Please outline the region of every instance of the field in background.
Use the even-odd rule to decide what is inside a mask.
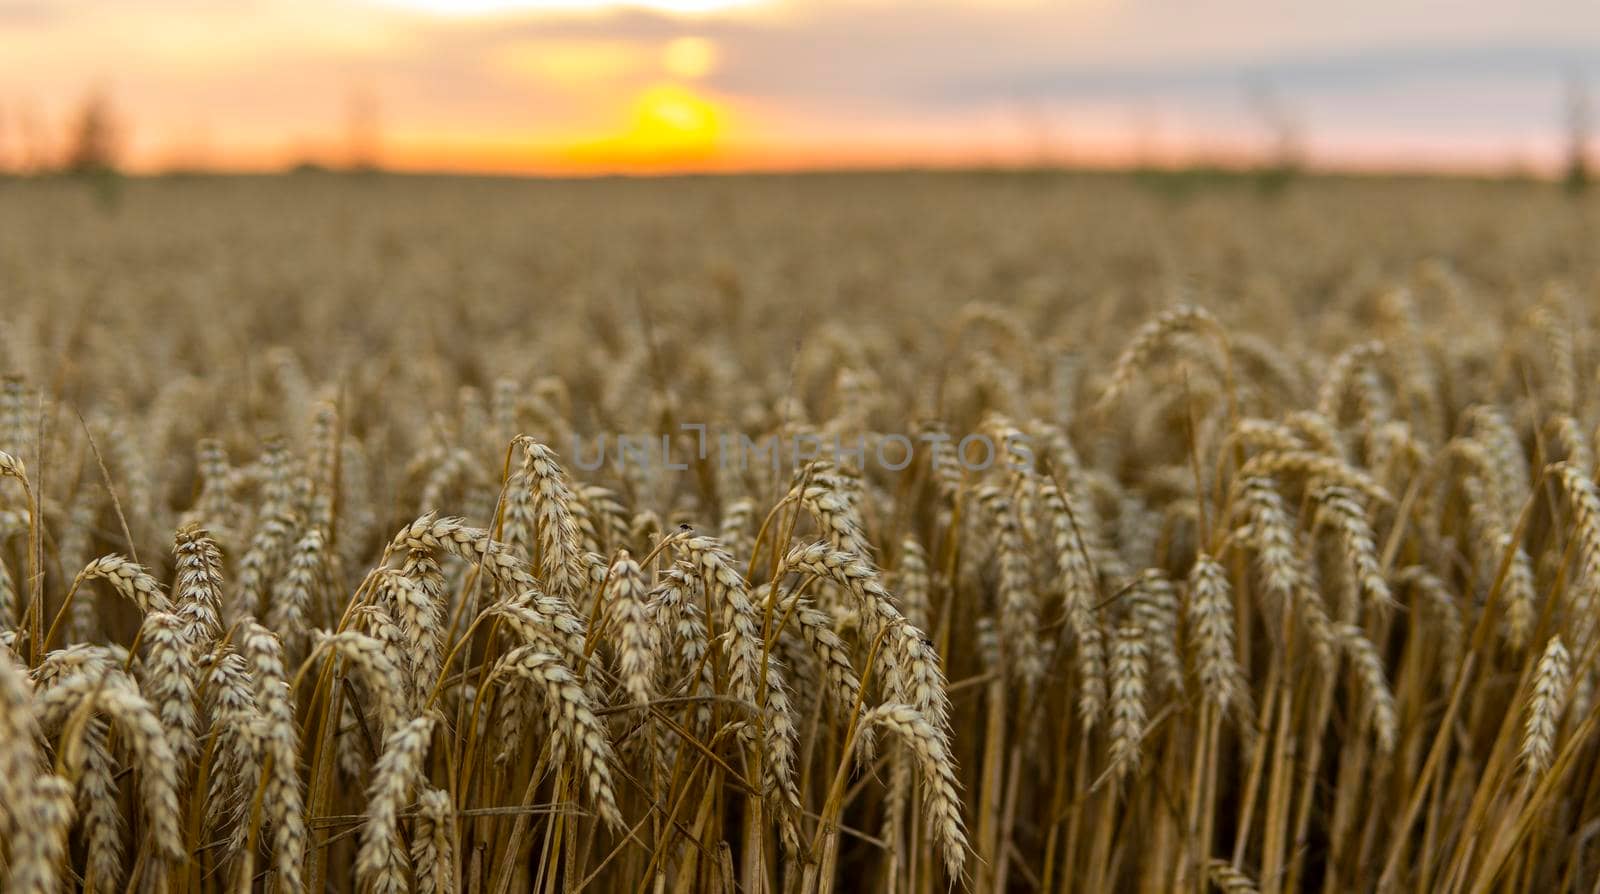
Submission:
[[[1199,177],[991,173],[550,181],[339,176],[0,181],[0,786],[0,873],[17,891],[164,885],[170,890],[793,890],[1591,890],[1600,880],[1600,740],[1594,691],[1600,610],[1600,496],[1596,492],[1598,204],[1546,184],[1465,180]],[[653,448],[619,457],[618,435]]]

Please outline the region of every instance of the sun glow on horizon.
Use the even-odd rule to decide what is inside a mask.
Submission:
[[[659,84],[647,88],[635,100],[633,108],[633,127],[624,139],[646,155],[655,154],[665,157],[703,156],[714,149],[723,128],[723,115],[715,103],[687,88],[676,84]]]
[[[601,168],[677,169],[704,164],[716,158],[727,122],[725,111],[718,102],[680,84],[667,82],[650,85],[635,96],[632,102],[630,123],[626,131],[613,137],[577,144],[566,153],[569,162]]]

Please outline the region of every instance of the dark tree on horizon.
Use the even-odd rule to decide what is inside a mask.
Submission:
[[[1568,155],[1564,177],[1564,183],[1568,191],[1574,193],[1584,192],[1589,185],[1590,177],[1588,156],[1591,125],[1587,83],[1582,75],[1575,73],[1569,77],[1567,84],[1567,111]]]
[[[120,133],[109,98],[102,90],[94,90],[85,99],[74,121],[64,165],[66,172],[80,174],[107,173],[116,171],[120,142]]]

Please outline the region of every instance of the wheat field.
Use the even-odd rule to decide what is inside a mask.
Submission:
[[[319,176],[132,180],[110,205],[72,181],[0,182],[0,876],[7,891],[1207,891],[1600,891],[1600,635],[1596,203],[1539,183],[1311,178],[1266,195],[1246,183],[1031,174],[904,174],[570,182]]]

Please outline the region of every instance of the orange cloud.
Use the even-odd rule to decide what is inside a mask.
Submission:
[[[685,79],[700,79],[713,73],[720,62],[720,52],[716,44],[706,38],[695,36],[683,36],[670,41],[662,52],[662,66],[674,77]]]
[[[553,81],[567,88],[586,89],[602,83],[618,81],[647,71],[654,61],[650,53],[633,43],[613,40],[563,40],[520,41],[501,48],[494,55],[495,68],[513,75]]]

